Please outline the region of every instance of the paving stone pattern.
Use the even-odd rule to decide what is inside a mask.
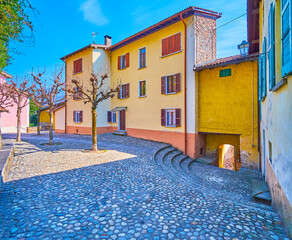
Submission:
[[[98,135],[99,147],[111,151],[115,151],[115,157],[119,160],[119,154],[123,155],[120,160],[108,161],[88,159],[86,154],[80,154],[80,163],[73,157],[77,168],[67,170],[55,168],[54,173],[45,174],[42,172],[37,176],[38,167],[29,173],[27,165],[31,156],[34,162],[37,157],[41,160],[43,155],[57,162],[64,157],[64,151],[70,152],[74,155],[81,149],[90,147],[90,136],[56,135],[55,141],[63,143],[59,146],[41,146],[40,143],[47,141],[45,136],[37,137],[27,134],[22,136],[28,143],[18,145],[18,155],[16,159],[21,159],[23,164],[18,166],[26,169],[22,175],[15,165],[14,169],[17,180],[11,175],[0,194],[0,239],[176,239],[288,239],[286,232],[278,215],[271,209],[258,208],[248,204],[247,192],[234,201],[228,196],[224,198],[225,189],[229,189],[229,182],[221,184],[222,192],[218,188],[214,192],[211,187],[200,188],[200,184],[195,184],[196,178],[179,177],[179,168],[174,165],[177,175],[171,174],[161,165],[157,164],[153,158],[154,153],[166,145],[164,144],[128,137],[114,136],[110,134]],[[207,174],[211,177],[224,177],[220,171],[216,169],[201,174]],[[243,177],[235,184],[246,186],[248,180]],[[4,135],[4,137],[13,137],[13,135]]]

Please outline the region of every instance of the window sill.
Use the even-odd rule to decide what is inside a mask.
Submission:
[[[273,87],[271,91],[274,92],[275,92],[281,88],[285,85],[287,84],[287,77],[282,78],[274,87]]]
[[[117,69],[120,70],[124,70],[128,68],[129,67],[124,67],[126,68]]]
[[[167,128],[177,128],[179,127],[173,126],[164,126]]]
[[[127,98],[117,98],[120,100],[125,100],[129,98]]]
[[[144,95],[146,96],[139,96],[139,98],[146,98],[148,96]]]
[[[182,52],[182,50],[175,52],[165,55],[161,56],[161,58],[164,58],[178,53]]]
[[[83,71],[78,72],[72,74],[74,75],[77,75],[83,73]]]
[[[180,92],[171,92],[169,93],[165,93],[162,95],[174,95]]]
[[[145,67],[139,67],[138,70],[141,70],[147,68],[147,66],[143,66]]]

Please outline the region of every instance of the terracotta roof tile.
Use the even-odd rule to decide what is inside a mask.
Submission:
[[[216,59],[202,63],[195,65],[194,68],[195,71],[198,71],[209,68],[215,68],[215,67],[228,65],[243,62],[253,60],[257,60],[258,58],[258,54],[252,54],[250,55],[244,56],[238,55],[222,58]]]

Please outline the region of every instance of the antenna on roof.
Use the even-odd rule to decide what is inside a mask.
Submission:
[[[92,41],[94,45],[95,43],[94,39],[95,35],[99,34],[97,33],[92,32]]]

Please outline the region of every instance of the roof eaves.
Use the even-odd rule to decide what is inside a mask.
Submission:
[[[209,62],[202,63],[198,65],[195,65],[193,69],[195,71],[199,71],[207,69],[212,69],[222,66],[220,67],[224,67],[233,64],[237,64],[248,61],[253,61],[258,60],[258,54],[253,54],[245,57],[241,57],[239,56],[238,58],[234,58],[230,60],[224,61],[224,58],[222,59],[223,61],[216,63],[217,62],[215,61],[220,59],[216,59],[212,61],[207,61]],[[214,64],[210,64],[210,63],[214,62]],[[231,57],[227,57],[227,59],[229,58]],[[234,57],[236,57],[235,55]]]
[[[189,7],[185,9],[161,21],[137,33],[128,37],[121,41],[105,49],[108,50],[113,51],[139,39],[140,39],[148,35],[158,31],[162,29],[179,21],[180,21],[180,16],[181,14],[183,18],[186,18],[190,16],[195,14],[199,14],[203,15],[207,17],[211,17],[216,19],[221,17],[222,14],[220,13],[209,10],[196,7]]]
[[[63,61],[67,58],[72,56],[78,53],[88,49],[89,48],[97,49],[98,48],[104,48],[104,50],[107,46],[106,45],[94,44],[90,44],[86,46],[73,52],[68,54],[63,57],[59,58]]]

